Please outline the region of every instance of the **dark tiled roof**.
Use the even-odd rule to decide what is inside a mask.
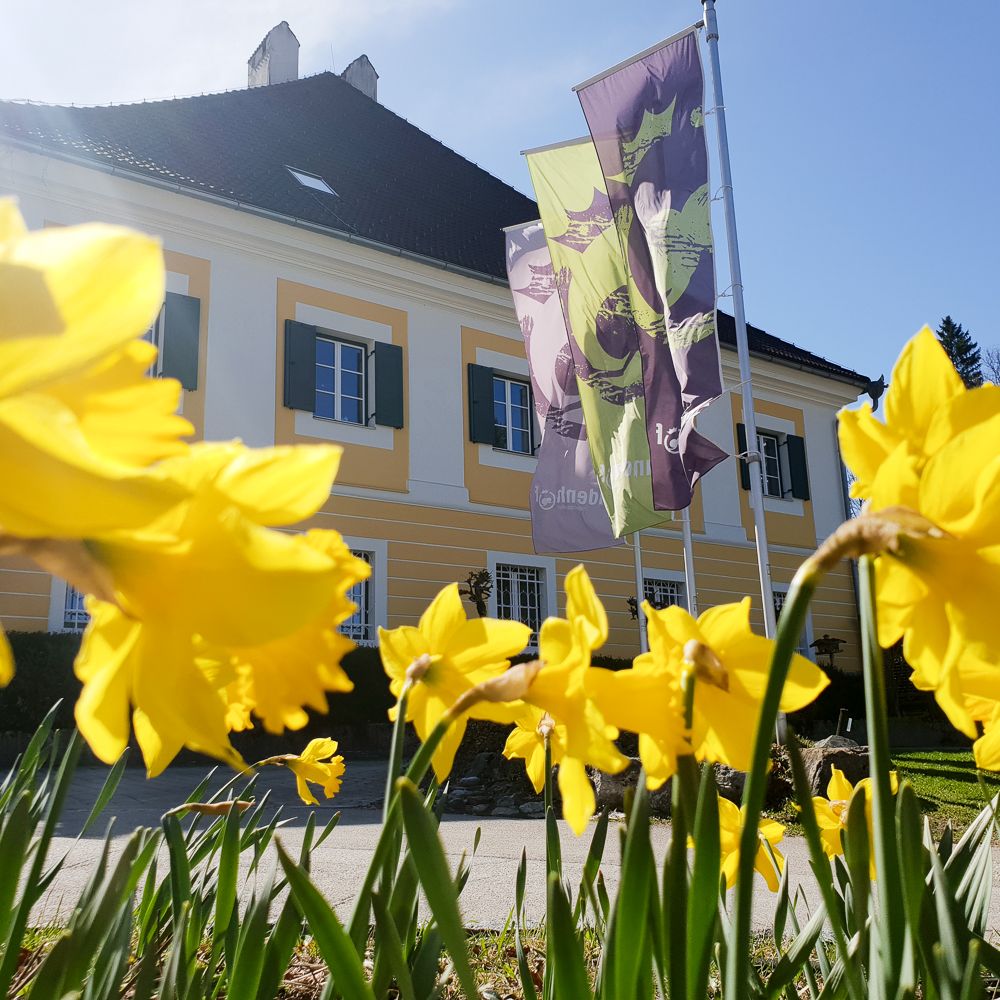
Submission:
[[[107,107],[61,107],[0,102],[0,135],[117,167],[369,240],[505,280],[503,227],[538,218],[535,202],[328,72],[292,82],[198,97]],[[284,167],[288,166],[323,177],[336,196],[304,188]]]
[[[506,282],[502,228],[538,218],[535,202],[360,92],[331,72],[288,83],[174,100],[102,107],[64,107],[0,101],[0,143],[6,138],[59,155],[72,156],[325,229],[361,238]],[[868,378],[751,326],[747,328],[751,353],[863,387]],[[286,169],[286,165],[322,177],[337,195],[324,194],[302,186]],[[736,347],[733,317],[719,312],[721,343]]]
[[[869,378],[855,371],[840,365],[770,334],[760,328],[747,324],[748,345],[750,353],[758,355],[792,367],[805,369],[856,385],[863,389],[869,384]],[[732,316],[720,310],[718,314],[718,331],[721,345],[736,350],[735,320]]]

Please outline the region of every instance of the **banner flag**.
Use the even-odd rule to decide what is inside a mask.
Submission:
[[[527,161],[538,203],[570,343],[594,468],[615,537],[668,521],[671,515],[654,509],[640,342],[629,305],[623,257],[594,146],[588,138],[526,153]]]
[[[534,222],[506,230],[506,262],[515,309],[523,335],[531,379],[534,406],[542,434],[530,496],[533,545],[536,553],[570,553],[623,544],[615,539],[591,459],[572,353],[541,222]]]
[[[704,81],[696,31],[692,28],[628,63],[576,88],[595,146],[627,272],[627,299],[638,331],[652,468],[654,506],[658,509],[679,509],[689,505],[693,485],[727,455],[694,428],[694,416],[723,392],[716,322],[714,259],[711,226],[708,163],[703,106]]]

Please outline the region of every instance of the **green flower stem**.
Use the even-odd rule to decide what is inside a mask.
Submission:
[[[895,828],[895,807],[891,786],[886,693],[882,650],[878,642],[876,609],[874,556],[866,555],[859,558],[859,588],[864,680],[872,792],[872,818],[875,864],[878,877],[879,943],[882,950],[882,968],[887,978],[884,996],[895,996],[902,967],[906,926],[906,920]]]
[[[800,747],[793,731],[789,729],[788,746],[800,819],[814,872],[832,930],[837,953],[843,964],[848,993],[852,1000],[866,1000],[867,993],[860,965],[855,956],[850,955],[848,939],[832,878],[829,859],[823,850],[820,831],[813,802],[800,752]]]
[[[402,689],[396,706],[397,714],[394,724],[391,743],[383,805],[383,825],[387,821],[389,805],[396,791],[396,781],[402,769],[402,761],[409,693],[413,682],[406,680]]]
[[[371,896],[377,878],[392,847],[395,831],[401,820],[400,796],[398,787],[394,784],[388,804],[384,809],[384,819],[370,864],[359,892],[349,927],[350,935],[361,955],[368,932]],[[404,775],[409,781],[418,787],[430,768],[434,753],[455,718],[448,711],[439,721],[426,740],[420,746]]]
[[[545,765],[544,786],[544,804],[546,813],[553,804],[552,771],[551,735],[547,733],[543,736],[544,742]]]
[[[819,579],[829,566],[814,555],[800,567],[789,589],[777,629],[767,685],[762,701],[743,799],[743,814],[731,941],[727,953],[725,993],[734,1000],[748,1000],[754,867],[758,844],[758,826],[765,798],[770,750],[782,693],[799,637],[804,626],[807,610]]]

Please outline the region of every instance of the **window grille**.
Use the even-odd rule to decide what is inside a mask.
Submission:
[[[530,645],[537,645],[539,628],[546,613],[544,597],[544,570],[537,567],[506,564],[497,564],[495,574],[497,613],[498,618],[519,621],[529,626],[531,630]]]
[[[89,615],[84,604],[84,595],[68,584],[65,589],[63,616],[63,629],[69,631],[83,631],[89,622]]]
[[[659,610],[672,605],[679,606],[686,609],[687,604],[684,584],[679,581],[653,578],[645,578],[643,582],[643,597],[654,608]]]
[[[532,454],[531,397],[528,383],[500,376],[493,376],[494,428],[494,447],[522,454]]]
[[[357,608],[353,615],[341,625],[341,633],[356,641],[370,641],[374,639],[374,627],[372,609],[372,576],[355,584],[347,593],[347,597]],[[370,551],[352,551],[353,555],[371,565],[373,564],[373,555]]]
[[[314,414],[319,417],[344,421],[357,424],[367,423],[365,391],[365,351],[362,346],[328,338],[317,338],[316,345]]]

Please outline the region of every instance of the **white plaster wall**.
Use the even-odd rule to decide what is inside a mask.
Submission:
[[[274,445],[276,390],[276,346],[275,342],[276,284],[273,264],[224,249],[206,247],[203,252],[211,255],[212,262],[205,402],[205,435],[207,439],[226,439],[238,437],[251,446]]]

